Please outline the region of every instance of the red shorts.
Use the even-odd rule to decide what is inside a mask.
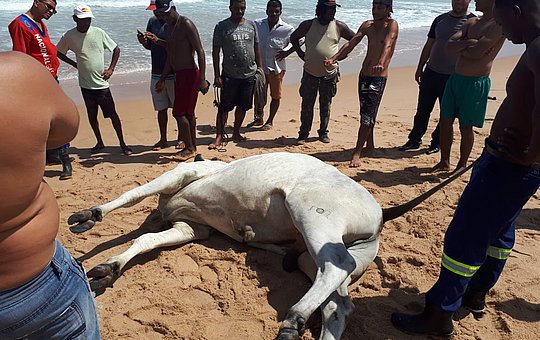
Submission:
[[[200,79],[200,73],[199,69],[188,69],[175,72],[175,97],[173,111],[173,116],[194,116],[198,95],[198,90]]]

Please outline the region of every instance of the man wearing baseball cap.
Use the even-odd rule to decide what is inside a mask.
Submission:
[[[196,122],[195,111],[199,91],[205,95],[210,87],[205,77],[206,63],[205,54],[197,28],[189,18],[179,15],[172,0],[156,0],[156,9],[154,13],[158,16],[162,16],[167,24],[167,33],[166,37],[168,58],[160,78],[155,87],[157,92],[165,91],[165,80],[173,71],[175,75],[175,81],[174,85],[175,95],[173,107],[173,115],[179,123],[179,134],[186,147],[175,156],[176,160],[184,161],[197,156],[196,137]],[[193,57],[197,53],[197,65]]]
[[[137,35],[139,43],[146,49],[151,51],[151,74],[150,89],[153,105],[157,115],[160,137],[158,141],[151,149],[155,151],[165,148],[169,146],[167,139],[168,108],[173,108],[175,98],[174,79],[174,74],[172,71],[165,79],[165,86],[161,92],[157,92],[155,87],[161,76],[167,62],[167,51],[166,47],[167,27],[164,13],[157,12],[156,1],[151,0],[150,5],[145,9],[153,11],[153,16],[149,19],[144,33],[140,32]],[[176,149],[180,149],[184,148],[184,142],[182,142],[180,135],[180,123],[177,116],[173,116],[176,120],[178,132]]]
[[[304,70],[299,91],[302,98],[301,111],[301,124],[297,141],[299,145],[305,144],[310,132],[313,120],[314,106],[318,93],[320,105],[320,127],[318,131],[319,140],[324,143],[329,143],[328,128],[332,98],[336,95],[339,76],[338,62],[331,65],[325,65],[324,60],[338,53],[339,47],[339,41],[342,37],[349,41],[354,36],[354,32],[344,23],[335,19],[336,7],[341,7],[333,0],[319,0],[316,7],[316,18],[304,21],[299,26],[292,34],[290,39],[292,46],[289,52],[296,51],[298,55],[304,62]],[[305,37],[305,53],[300,47],[300,39]]]
[[[78,5],[73,12],[73,19],[76,23],[76,27],[66,32],[61,38],[57,45],[58,55],[61,60],[77,68],[80,87],[87,111],[88,119],[97,140],[96,145],[90,149],[91,154],[100,152],[105,146],[101,134],[97,117],[100,107],[105,118],[110,118],[115,131],[117,135],[122,152],[126,155],[131,155],[132,151],[126,144],[123,137],[122,127],[109,86],[108,79],[112,76],[120,54],[120,49],[107,33],[100,28],[91,26],[91,22],[94,16],[89,6],[85,5]],[[112,60],[109,67],[105,71],[104,56],[105,49],[113,52]],[[77,63],[65,55],[70,49],[76,54]]]

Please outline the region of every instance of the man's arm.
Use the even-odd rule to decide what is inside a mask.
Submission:
[[[198,31],[196,27],[190,19],[186,19],[187,35],[189,41],[191,45],[195,51],[197,55],[197,59],[200,72],[200,81],[199,88],[204,95],[208,92],[208,85],[206,81],[206,74],[205,76],[206,68],[206,59],[204,50],[201,43],[200,38]]]
[[[418,84],[420,84],[421,78],[423,74],[424,70],[424,68],[429,59],[433,45],[434,45],[435,39],[431,38],[428,38],[422,50],[417,67],[415,74],[415,79]]]
[[[63,53],[59,51],[57,51],[57,57],[61,60],[70,65],[76,68],[77,68],[77,63],[73,60]]]
[[[384,71],[386,65],[389,63],[395,47],[396,42],[398,35],[399,28],[396,20],[392,20],[387,34],[384,40],[383,45],[383,49],[379,58],[377,65],[373,66],[373,70],[376,72],[380,72]]]
[[[345,43],[335,55],[325,60],[325,65],[331,65],[338,61],[345,59],[348,55],[361,41],[365,35],[365,30],[369,27],[370,21],[365,21],[359,28],[356,34],[346,43]]]
[[[469,26],[478,19],[476,18],[471,18],[462,26],[463,27],[450,37],[445,46],[445,50],[450,53],[459,53],[468,48],[478,43],[478,39],[471,39],[467,38],[467,34]]]
[[[220,64],[220,54],[221,48],[218,46],[214,45],[212,49],[212,55],[214,74],[214,86],[221,88],[222,86]]]
[[[340,37],[345,39],[348,41],[349,41],[353,38],[355,34],[345,23],[338,20],[336,20],[336,25],[338,28],[340,33]]]
[[[292,46],[292,48],[289,52],[295,51],[300,58],[300,59],[304,60],[305,53],[300,47],[300,39],[305,37],[311,26],[313,18],[312,20],[307,20],[302,22],[296,30],[291,34],[290,38],[290,42]]]
[[[112,59],[108,69],[103,72],[102,75],[105,80],[108,80],[112,75],[114,71],[120,55],[120,49],[117,45],[113,50]]]
[[[472,59],[480,59],[484,57],[493,53],[498,53],[505,39],[502,33],[502,28],[498,25],[494,23],[489,28],[486,34],[482,38],[478,39],[477,44],[471,46],[462,51],[462,55],[467,58]]]
[[[258,68],[262,68],[263,62],[262,64],[262,59],[258,43],[255,43],[254,46],[255,61],[257,65]]]

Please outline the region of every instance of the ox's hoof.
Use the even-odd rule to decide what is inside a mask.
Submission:
[[[89,281],[92,292],[102,292],[107,288],[112,286],[120,274],[120,265],[116,262],[111,263],[106,263],[100,264],[91,269],[87,274]]]
[[[73,214],[68,218],[68,225],[78,224],[69,228],[71,232],[76,233],[82,233],[89,230],[94,227],[96,221],[102,221],[102,213],[100,209],[96,208],[91,208],[91,209],[80,211]]]
[[[298,331],[294,329],[286,328],[280,330],[276,338],[276,340],[295,340],[300,339],[300,335]]]

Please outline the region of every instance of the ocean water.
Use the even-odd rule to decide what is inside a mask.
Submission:
[[[147,22],[152,13],[145,10],[150,0],[89,0],[85,2],[93,9],[95,17],[93,25],[103,28],[118,44],[121,49],[121,55],[115,74],[125,74],[147,72],[150,68],[150,54],[136,40],[136,28],[144,30]],[[397,44],[394,59],[399,61],[400,57],[408,55],[410,60],[401,64],[415,64],[425,41],[427,32],[434,17],[450,9],[451,0],[396,0],[394,4],[394,18],[399,22],[400,32]],[[175,0],[177,11],[191,19],[197,27],[206,53],[207,63],[211,63],[211,45],[213,28],[217,22],[229,16],[228,0]],[[11,20],[31,7],[32,0],[15,1],[11,0],[0,0],[0,52],[12,49],[11,41],[7,27]],[[355,32],[361,23],[371,17],[371,0],[339,0],[342,7],[337,10],[336,18],[346,23]],[[75,5],[82,2],[58,0],[57,7],[58,13],[48,20],[47,25],[53,42],[57,42],[64,32],[74,27],[72,12]],[[304,20],[314,17],[316,0],[281,0],[284,5],[282,19],[296,27]],[[246,18],[253,19],[265,17],[266,0],[247,0]],[[62,62],[59,74],[60,80],[74,79],[77,71]],[[366,45],[364,40],[350,56],[359,57],[365,54]],[[111,58],[107,54],[106,65]],[[470,8],[474,13],[474,2]]]

